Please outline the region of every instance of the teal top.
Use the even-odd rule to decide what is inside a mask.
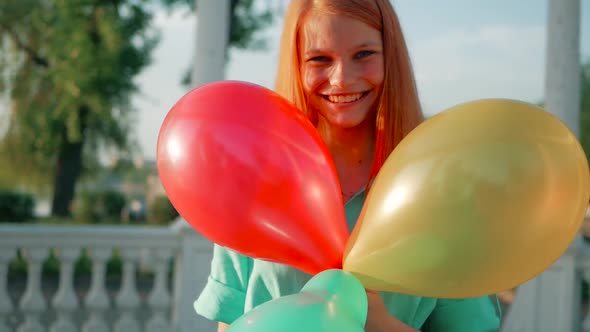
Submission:
[[[299,292],[311,276],[289,266],[251,258],[214,244],[210,275],[204,289],[193,305],[197,313],[211,320],[230,324],[242,315],[257,306],[273,299]],[[381,292],[384,301],[391,314],[406,324],[421,331],[442,332],[481,332],[498,331],[500,324],[500,307],[496,296],[451,300],[420,297],[402,294]],[[364,202],[364,191],[355,196],[344,205],[349,229],[353,229]]]

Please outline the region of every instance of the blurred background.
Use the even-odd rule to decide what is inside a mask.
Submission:
[[[174,325],[176,330],[182,330],[188,321],[207,329],[211,326],[188,316],[200,282],[190,282],[191,269],[199,268],[206,276],[209,260],[206,250],[191,263],[181,244],[187,241],[178,230],[178,214],[169,202],[159,180],[155,160],[158,131],[167,112],[189,90],[214,78],[244,80],[272,88],[276,71],[278,42],[287,0],[1,0],[0,9],[0,222],[7,226],[0,230],[0,275],[0,293],[0,332],[25,325],[33,329],[52,324],[66,329],[70,320],[78,325],[126,329]],[[397,0],[393,3],[399,16],[414,65],[419,93],[425,114],[430,116],[459,103],[486,97],[512,98],[544,106],[553,97],[553,110],[577,133],[588,156],[590,151],[590,2],[578,0],[467,1]],[[581,300],[564,299],[577,316],[556,314],[555,325],[523,325],[522,331],[550,331],[561,326],[590,330],[590,322],[583,327],[587,289],[579,263],[575,265],[575,275],[558,275],[558,284],[569,282],[567,289]],[[153,315],[138,309],[153,295],[151,306],[161,311],[163,320],[145,324]],[[106,242],[96,242],[94,248],[109,248],[104,260],[84,242],[97,237],[101,233]],[[124,307],[130,315],[122,317],[113,310],[110,317],[104,301]],[[104,316],[77,313],[72,304],[85,303],[88,310]],[[158,272],[156,263],[172,260],[171,273]],[[171,251],[159,261],[142,250]],[[506,309],[515,300],[512,290],[501,297]],[[64,243],[75,249],[67,266]],[[555,97],[547,96],[554,86],[562,87]],[[219,64],[206,57],[212,49]],[[128,245],[115,234],[126,234]],[[206,67],[217,72],[200,75]],[[138,245],[152,239],[154,246]],[[566,293],[551,293],[555,300]],[[95,226],[104,226],[103,233],[96,231]],[[542,300],[531,296],[530,303]],[[157,303],[164,293],[165,302]]]

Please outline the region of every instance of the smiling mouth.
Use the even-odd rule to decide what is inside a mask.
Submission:
[[[341,104],[352,103],[357,101],[363,98],[369,94],[370,90],[360,93],[345,94],[335,95],[321,95],[324,99],[332,103],[337,104]]]

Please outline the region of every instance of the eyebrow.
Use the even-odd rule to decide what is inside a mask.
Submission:
[[[381,44],[377,42],[364,42],[352,48],[352,49],[356,50],[364,48],[379,47],[380,49],[381,45]],[[309,55],[310,54],[316,54],[325,52],[325,50],[324,50],[316,48],[308,50],[303,54]]]

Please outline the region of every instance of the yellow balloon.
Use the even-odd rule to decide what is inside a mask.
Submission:
[[[524,102],[502,99],[484,99],[461,104],[436,115],[422,123],[399,144],[386,161],[374,181],[356,226],[352,233],[344,253],[343,269],[352,273],[369,289],[403,293],[427,297],[458,298],[481,296],[512,288],[534,277],[546,269],[562,255],[574,239],[582,223],[590,195],[589,171],[586,156],[575,136],[558,118],[538,107]]]

